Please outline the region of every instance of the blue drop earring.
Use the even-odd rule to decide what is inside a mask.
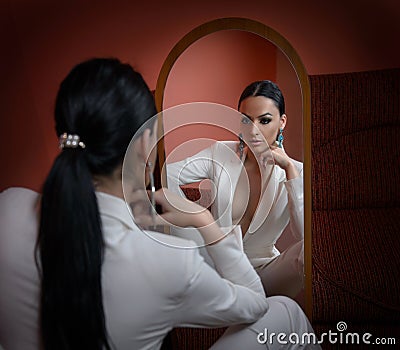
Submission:
[[[279,130],[278,139],[277,137],[278,147],[281,148],[284,146],[282,145],[283,143],[284,138],[283,133],[283,128],[280,128]]]

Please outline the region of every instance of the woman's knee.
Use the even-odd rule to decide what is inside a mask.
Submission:
[[[282,295],[275,295],[277,296],[272,296],[268,298],[269,303],[273,302],[274,303],[278,303],[284,305],[286,308],[296,310],[296,309],[300,309],[301,310],[300,306],[298,305],[296,301],[289,297]]]

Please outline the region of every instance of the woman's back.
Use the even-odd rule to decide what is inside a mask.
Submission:
[[[151,238],[140,230],[134,223],[123,200],[104,193],[96,192],[102,223],[105,245],[105,251],[102,273],[103,300],[107,329],[112,343],[118,349],[155,349],[161,346],[162,340],[168,331],[176,326],[194,325],[221,326],[231,323],[250,322],[255,320],[264,313],[266,302],[263,297],[243,287],[237,286],[234,290],[204,262],[196,250],[175,248],[170,245],[178,245],[183,242],[179,238],[153,233]],[[0,284],[2,288],[0,295],[0,344],[6,349],[40,349],[39,318],[40,288],[39,276],[34,259],[34,252],[37,235],[39,202],[40,195],[30,190],[21,188],[11,188],[0,194],[0,224],[2,228],[0,238]]]
[[[6,349],[38,349],[39,339],[39,314],[40,284],[38,272],[34,260],[34,252],[37,235],[38,213],[38,201],[40,197],[36,192],[22,188],[12,188],[0,193],[0,284],[1,288],[0,299],[0,344]]]

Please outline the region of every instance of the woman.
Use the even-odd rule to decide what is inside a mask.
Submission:
[[[163,207],[163,215],[155,217],[156,223],[165,220],[179,226],[196,225],[207,242],[217,242],[209,247],[209,253],[218,269],[219,275],[205,263],[196,250],[170,248],[181,239],[161,234],[152,233],[163,245],[144,234],[133,221],[123,196],[121,172],[124,154],[133,136],[156,112],[151,93],[139,73],[115,59],[92,59],[76,66],[63,81],[57,96],[55,112],[56,129],[61,149],[44,184],[42,195],[23,188],[11,188],[0,194],[0,286],[0,345],[7,349],[158,349],[168,331],[177,326],[194,326],[213,327],[255,322],[250,326],[232,327],[215,345],[215,349],[234,348],[264,348],[257,341],[257,331],[307,332],[312,329],[297,305],[284,297],[266,299],[259,279],[245,255],[241,253],[234,235],[229,234],[223,240],[221,231],[208,211],[201,210],[194,204],[160,190],[154,194],[154,201]],[[132,198],[139,197],[144,183],[148,184],[154,161],[150,148],[155,140],[156,122],[149,122],[134,141],[131,161],[136,165],[130,174]],[[188,208],[193,214],[180,212],[175,206]],[[145,222],[150,217],[141,215],[141,221]],[[233,260],[237,269],[229,268]]]
[[[195,155],[179,162],[167,164],[168,187],[175,192],[180,192],[179,186],[207,178],[213,181],[216,188],[216,197],[212,210],[214,217],[221,226],[239,225],[243,233],[243,249],[260,276],[267,295],[284,295],[295,298],[303,287],[303,239],[304,235],[303,218],[303,190],[302,163],[290,158],[283,149],[283,133],[287,120],[283,95],[276,84],[267,80],[253,82],[244,89],[239,100],[238,109],[242,116],[240,142],[219,142]],[[295,240],[294,244],[281,254],[274,245],[287,226]],[[271,169],[269,160],[272,156],[275,166]]]

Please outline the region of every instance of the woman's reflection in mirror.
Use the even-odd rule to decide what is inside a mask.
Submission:
[[[277,84],[268,80],[251,82],[243,91],[238,101],[238,111],[242,114],[239,138],[237,142],[227,141],[218,141],[210,147],[182,161],[173,163],[167,165],[168,185],[173,190],[180,191],[179,186],[208,178],[213,182],[216,188],[216,197],[211,210],[221,226],[238,225],[241,229],[243,241],[243,248],[260,277],[267,295],[284,295],[294,298],[302,291],[304,284],[304,213],[303,190],[303,164],[291,158],[286,152],[283,145],[283,135],[288,119],[286,114],[284,97]],[[292,244],[281,252],[277,249],[276,243],[284,231],[292,236]],[[225,176],[214,169],[213,162],[206,159],[218,161],[230,176]],[[221,215],[228,208],[229,215]],[[234,182],[232,186],[228,186],[230,181]]]

